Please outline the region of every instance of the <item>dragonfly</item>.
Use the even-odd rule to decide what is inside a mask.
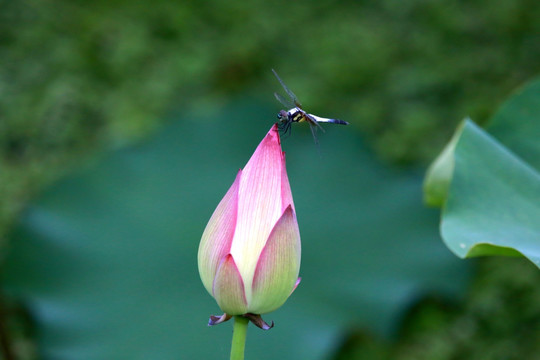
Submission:
[[[321,129],[322,132],[325,132],[320,123],[330,123],[335,124],[348,125],[349,123],[343,120],[321,117],[308,113],[302,109],[302,107],[296,96],[285,84],[273,68],[272,71],[286,92],[290,99],[286,99],[278,93],[274,93],[277,100],[287,108],[290,110],[282,110],[277,114],[278,122],[278,127],[283,135],[290,133],[292,123],[301,122],[307,122],[309,126],[316,145],[318,146],[317,129]]]

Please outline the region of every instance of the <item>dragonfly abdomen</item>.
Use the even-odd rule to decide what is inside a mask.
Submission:
[[[331,120],[330,123],[337,124],[347,125],[350,124],[346,121],[338,119],[329,119]]]
[[[312,117],[318,122],[321,123],[330,123],[335,124],[348,125],[349,123],[345,121],[337,119],[326,118],[320,117],[312,114],[308,114]]]

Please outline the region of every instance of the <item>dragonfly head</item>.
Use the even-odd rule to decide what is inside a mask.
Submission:
[[[277,114],[277,117],[280,122],[284,122],[289,120],[289,115],[286,111],[282,110]]]

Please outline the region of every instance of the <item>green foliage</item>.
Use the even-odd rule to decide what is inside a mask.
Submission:
[[[146,134],[160,125],[163,113],[174,103],[186,106],[197,103],[209,106],[234,93],[259,89],[269,100],[277,86],[269,68],[275,68],[315,113],[340,117],[350,121],[353,128],[366,134],[379,156],[394,162],[409,163],[430,159],[447,138],[457,119],[467,115],[481,122],[490,115],[494,105],[513,88],[540,70],[538,36],[540,32],[540,3],[533,0],[434,2],[424,0],[343,2],[279,1],[275,2],[215,0],[204,2],[158,0],[133,2],[124,0],[87,2],[67,0],[48,2],[29,0],[13,1],[1,0],[0,8],[0,184],[0,237],[28,199],[91,149],[121,145]]]
[[[335,360],[364,360],[368,359],[385,360],[452,360],[457,359],[480,360],[505,360],[538,359],[540,351],[540,315],[538,299],[540,298],[540,273],[536,267],[524,259],[508,258],[486,258],[478,262],[476,279],[472,283],[465,302],[450,301],[439,297],[427,297],[411,308],[404,318],[399,333],[399,339],[392,343],[361,333],[351,335]]]
[[[28,211],[16,233],[5,271],[4,287],[25,302],[36,322],[40,355],[44,358],[86,358],[101,359],[151,357],[155,359],[186,358],[207,358],[228,353],[231,324],[227,323],[209,329],[205,326],[209,315],[220,311],[202,285],[198,275],[196,257],[199,239],[211,213],[232,182],[239,167],[243,166],[270,126],[258,115],[271,110],[245,100],[206,117],[188,112],[149,142],[111,154],[99,164],[90,165],[51,188]],[[318,155],[307,129],[297,126],[294,137],[285,141],[288,171],[303,242],[301,284],[283,307],[264,318],[276,321],[276,327],[266,333],[252,327],[248,336],[247,358],[268,359],[323,359],[340,346],[340,335],[350,324],[369,328],[375,333],[388,333],[395,328],[395,320],[410,302],[426,293],[441,293],[455,297],[463,288],[469,271],[438,242],[434,214],[423,208],[420,199],[420,178],[417,174],[393,172],[377,163],[345,128],[328,128],[321,140],[322,156]],[[255,121],[259,124],[246,129],[244,124]]]
[[[538,139],[540,132],[540,79],[529,84],[505,104],[494,118],[493,122],[487,129],[500,139],[500,142],[468,120],[461,126],[443,154],[432,166],[426,178],[425,189],[427,193],[426,197],[439,204],[444,203],[441,228],[442,237],[451,250],[461,257],[491,255],[525,256],[540,267],[540,202],[540,147]]]
[[[162,114],[172,108],[196,107],[200,113],[210,113],[232,95],[248,92],[272,99],[272,92],[279,88],[268,69],[276,68],[307,107],[320,115],[337,116],[352,122],[346,132],[361,132],[379,157],[398,163],[415,163],[429,160],[448,138],[455,125],[454,120],[468,115],[482,123],[491,115],[494,107],[513,88],[540,71],[540,42],[540,3],[533,0],[438,2],[422,0],[341,2],[319,1],[264,1],[213,0],[205,2],[179,2],[160,0],[134,2],[123,0],[85,2],[77,0],[40,1],[32,0],[0,0],[0,262],[4,259],[5,233],[21,210],[36,193],[93,152],[123,146],[155,131],[164,121]],[[234,144],[240,156],[252,150],[251,145]],[[502,312],[501,321],[511,324],[513,315]],[[258,114],[270,122],[278,105],[266,115]],[[259,129],[251,134],[251,141],[260,135]],[[211,199],[205,206],[216,206]],[[521,157],[516,147],[509,147]],[[308,185],[313,178],[303,178]],[[332,200],[325,204],[333,209]],[[365,186],[360,180],[354,186]],[[211,195],[218,199],[222,192]]]
[[[446,199],[453,174],[455,165],[454,158],[455,146],[461,134],[464,121],[457,129],[452,138],[439,155],[430,166],[427,171],[424,183],[424,200],[427,205],[435,207],[442,207]]]

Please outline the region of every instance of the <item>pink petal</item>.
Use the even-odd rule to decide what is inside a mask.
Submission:
[[[301,281],[301,277],[297,277],[299,278],[297,279],[291,292],[291,295],[293,291],[294,293],[294,291],[300,283]]]
[[[229,254],[222,261],[217,271],[213,286],[213,295],[221,309],[228,315],[239,315],[247,313],[247,303],[244,290],[244,284],[235,262],[233,256]]]
[[[282,199],[283,159],[277,127],[274,125],[259,145],[242,171],[242,177],[240,181],[238,199],[238,213],[236,230],[231,248],[231,253],[234,257],[241,273],[246,283],[251,283],[256,263],[272,229],[282,213]],[[249,286],[245,291],[249,300],[251,290]]]
[[[283,304],[297,285],[300,262],[301,249],[300,242],[300,236],[296,218],[291,206],[288,206],[282,216],[276,224],[270,235],[266,245],[263,250],[257,264],[252,285],[252,297],[249,307],[249,311],[258,314],[266,313],[275,310]]]
[[[287,206],[291,205],[293,212],[295,211],[293,200],[292,193],[290,186],[286,169],[285,153],[282,153],[282,174],[281,187],[282,207],[282,211],[286,211],[285,210]]]
[[[242,171],[239,171],[234,182],[215,210],[208,223],[202,236],[199,248],[198,257],[199,272],[203,283],[208,292],[212,295],[212,288],[214,277],[221,260],[230,252],[231,245],[235,230],[237,215],[238,192]]]

